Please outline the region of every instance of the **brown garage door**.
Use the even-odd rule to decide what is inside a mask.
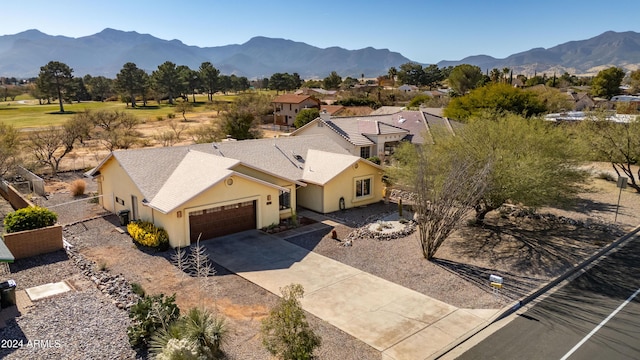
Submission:
[[[211,208],[189,213],[190,240],[192,243],[197,241],[199,235],[202,234],[200,239],[205,240],[234,233],[242,231],[256,228],[256,220],[255,201],[249,201],[240,203]]]

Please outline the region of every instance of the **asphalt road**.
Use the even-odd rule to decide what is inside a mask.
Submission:
[[[637,235],[622,247],[607,256],[596,265],[531,308],[463,354],[457,359],[640,359],[640,237]]]

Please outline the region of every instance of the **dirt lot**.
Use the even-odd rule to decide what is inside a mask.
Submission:
[[[185,123],[180,115],[173,119],[153,120],[140,124],[136,129],[141,133],[140,142],[149,146],[163,146],[155,137],[164,132],[173,131],[171,127],[173,123],[176,130],[180,132],[180,140],[173,145],[185,145],[193,143],[192,138],[187,134],[189,130],[211,122],[218,118],[217,112],[213,111],[207,112],[199,112],[195,114],[186,114],[187,120]],[[60,169],[64,171],[77,170],[85,170],[94,167],[104,158],[110,153],[98,140],[90,140],[76,146],[74,150],[61,160]],[[264,138],[270,138],[280,136],[283,132],[273,130],[267,126],[263,126],[261,130]],[[50,170],[42,168],[46,171]]]
[[[325,232],[317,232],[289,240],[319,253],[459,307],[482,308],[499,308],[531,291],[590,255],[617,237],[601,228],[530,218],[504,218],[492,212],[483,227],[463,225],[439,250],[435,261],[427,262],[420,255],[417,234],[389,241],[356,239],[351,247],[340,246]],[[149,293],[176,293],[179,306],[184,310],[202,304],[218,311],[228,319],[230,334],[225,350],[229,359],[269,359],[269,354],[263,349],[259,335],[260,322],[277,300],[276,296],[216,265],[217,274],[201,282],[183,273],[170,263],[171,252],[157,253],[141,250],[134,246],[129,237],[116,231],[117,218],[111,215],[65,227],[65,236],[81,253],[98,264],[103,264],[110,272],[122,274],[131,282],[137,282]],[[573,207],[566,209],[540,209],[540,213],[552,213],[573,219],[612,222],[618,197],[616,184],[595,178],[590,188]],[[310,323],[323,339],[323,344],[318,353],[318,359],[380,359],[379,352],[309,314]],[[618,223],[627,230],[640,223],[640,196],[628,188],[622,192]],[[66,186],[79,174],[65,173],[56,181],[48,181],[48,189],[53,192],[47,199],[40,199],[46,207],[75,200]],[[66,223],[73,223],[101,210],[86,200],[54,208]],[[377,204],[333,215],[348,223],[357,223],[376,214],[392,211],[396,205]],[[505,280],[505,289],[499,297],[493,295],[488,286],[488,274],[501,274]],[[74,276],[63,258],[48,265],[64,270],[54,272],[60,277]],[[353,226],[341,225],[336,228],[340,239],[354,230]],[[95,191],[95,184],[88,183],[88,191]]]

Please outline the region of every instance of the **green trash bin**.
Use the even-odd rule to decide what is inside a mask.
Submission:
[[[6,308],[11,306],[16,305],[16,297],[15,293],[16,283],[14,280],[10,279],[10,280],[0,283],[0,300],[1,308]]]
[[[129,224],[129,217],[130,211],[127,209],[126,209],[118,212],[118,216],[120,221],[120,225],[123,226],[125,226]]]

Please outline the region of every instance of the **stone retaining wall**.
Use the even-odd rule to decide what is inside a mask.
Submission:
[[[59,250],[63,248],[62,233],[62,225],[55,225],[49,227],[12,233],[3,234],[4,241],[7,247],[12,253],[16,260]]]

